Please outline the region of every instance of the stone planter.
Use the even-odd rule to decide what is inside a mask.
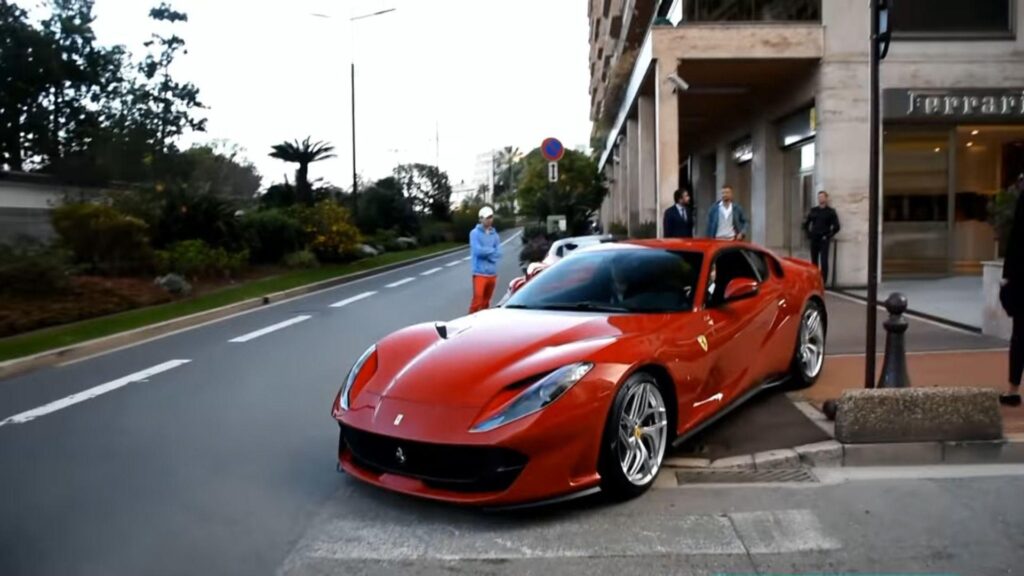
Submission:
[[[983,307],[982,330],[983,334],[1009,340],[1011,335],[1012,327],[1012,320],[1007,316],[1000,303],[999,296],[1000,285],[1003,272],[1003,260],[983,262],[983,295],[984,303]]]

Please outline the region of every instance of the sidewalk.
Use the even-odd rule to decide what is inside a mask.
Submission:
[[[1005,392],[1008,369],[1008,353],[1004,351],[957,351],[953,352],[936,352],[908,353],[907,360],[911,387],[983,387]],[[826,359],[823,372],[817,384],[811,388],[797,393],[820,410],[825,400],[838,398],[844,390],[864,388],[864,356],[831,356]],[[1009,408],[1001,407],[1005,434],[1024,433],[1024,407]],[[877,371],[880,376],[884,357],[880,353],[876,361]]]
[[[893,291],[902,293],[908,298],[909,310],[937,318],[946,320],[981,331],[982,325],[984,302],[982,283],[982,276],[955,276],[942,278],[897,280],[881,282],[878,288],[878,299],[883,302]],[[863,298],[867,297],[867,290],[846,290],[847,293]]]

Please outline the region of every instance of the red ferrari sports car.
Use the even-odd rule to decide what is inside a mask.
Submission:
[[[587,248],[535,274],[519,285],[506,304],[446,323],[419,324],[394,332],[366,350],[353,366],[334,401],[332,412],[340,427],[338,455],[341,468],[360,479],[383,488],[442,501],[498,507],[546,502],[602,491],[619,498],[636,496],[652,486],[670,445],[680,443],[762,389],[782,384],[810,385],[818,378],[824,361],[827,318],[820,272],[808,262],[780,257],[752,244],[698,240],[652,240],[611,243]]]

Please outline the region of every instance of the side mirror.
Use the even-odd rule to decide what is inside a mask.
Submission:
[[[724,296],[725,302],[731,302],[745,299],[753,297],[757,295],[759,291],[759,286],[757,281],[751,279],[741,278],[731,280],[726,288]]]

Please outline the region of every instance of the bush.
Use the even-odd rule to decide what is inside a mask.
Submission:
[[[618,222],[610,222],[608,233],[615,236],[627,236],[628,230],[626,225]]]
[[[445,242],[452,242],[455,238],[453,222],[441,222],[430,219],[428,219],[422,224],[420,232],[417,236],[419,243],[424,246],[434,244]]]
[[[0,245],[0,295],[9,296],[46,296],[66,292],[70,286],[67,270],[66,255],[49,248],[37,246],[18,246]]]
[[[312,207],[298,206],[294,208],[307,237],[308,247],[321,262],[335,262],[352,260],[357,257],[362,239],[358,229],[352,224],[349,211],[336,202],[328,200],[319,203]]]
[[[657,224],[654,222],[644,222],[639,225],[637,232],[633,237],[640,239],[651,239],[657,237]]]
[[[304,232],[302,227],[298,220],[278,210],[267,210],[248,214],[244,216],[241,223],[245,242],[249,249],[255,262],[262,263],[276,263],[281,261],[285,256],[302,248]]]
[[[399,241],[400,233],[395,229],[377,231],[370,239],[370,243],[380,251],[389,252],[401,251],[405,248]]]
[[[285,256],[283,262],[284,266],[291,269],[309,269],[319,267],[319,262],[313,253],[306,250],[291,253]]]
[[[201,240],[188,240],[171,245],[167,251],[161,251],[157,253],[157,266],[161,274],[176,273],[189,278],[237,277],[245,268],[250,256],[248,249],[231,253],[222,248],[212,248]]]
[[[236,207],[229,201],[211,194],[196,195],[183,193],[168,194],[159,218],[154,245],[161,248],[186,240],[201,240],[210,246],[221,247],[231,250],[237,250],[244,247],[239,219],[235,217]]]
[[[83,203],[62,205],[52,212],[52,223],[64,246],[71,251],[75,262],[84,264],[90,272],[113,274],[133,274],[148,271],[152,268],[153,254],[149,244],[148,227],[143,221],[123,214],[111,207],[104,205]]]

